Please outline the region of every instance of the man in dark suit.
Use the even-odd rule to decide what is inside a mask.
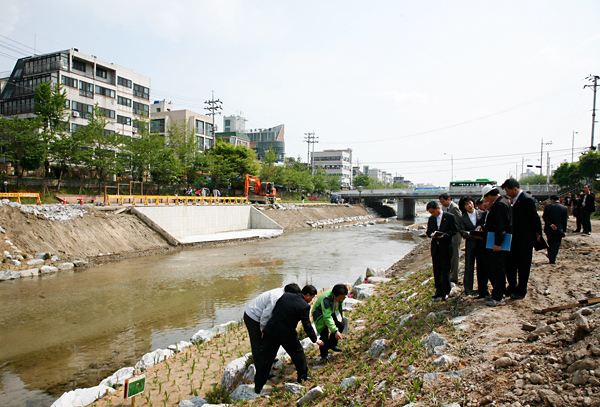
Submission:
[[[475,270],[475,262],[477,266],[478,293],[479,298],[484,298],[489,295],[487,286],[488,278],[483,259],[484,255],[485,243],[482,237],[470,235],[469,232],[477,230],[482,232],[485,222],[485,218],[487,213],[475,208],[474,201],[470,196],[465,196],[460,199],[458,206],[462,213],[459,226],[460,234],[465,240],[465,257],[464,288],[466,296],[475,294],[473,290]]]
[[[451,265],[451,282],[458,283],[459,257],[460,246],[462,240],[461,235],[457,233],[453,238],[453,253]],[[455,217],[457,227],[460,223],[461,212],[458,206],[452,199],[448,193],[442,193],[438,198],[442,206],[442,211],[453,214]]]
[[[567,207],[560,204],[558,196],[552,195],[551,197],[552,203],[546,205],[542,217],[545,223],[544,229],[548,242],[548,258],[551,264],[555,264],[557,255],[561,244],[562,237],[564,237],[566,232],[568,216],[568,211]]]
[[[277,354],[278,349],[281,345],[290,356],[296,368],[298,376],[298,382],[302,382],[308,378],[308,370],[306,358],[295,328],[301,320],[305,331],[312,341],[320,346],[324,345],[322,341],[318,339],[310,321],[310,303],[317,294],[316,288],[310,284],[303,288],[300,294],[286,293],[278,300],[271,317],[264,330],[264,339],[262,363],[256,366],[255,385],[255,392],[260,393],[268,378],[271,365]]]
[[[509,178],[501,185],[507,195],[512,198],[512,230],[513,234],[511,248],[508,257],[506,276],[508,284],[506,294],[511,295],[511,299],[516,300],[523,299],[527,293],[527,287],[531,266],[533,249],[535,242],[541,239],[542,233],[541,221],[536,208],[535,200],[528,194],[520,189],[519,182],[512,178]]]
[[[491,249],[486,248],[486,263],[489,267],[489,277],[493,288],[491,297],[485,304],[489,306],[500,306],[505,305],[506,277],[506,266],[507,252],[502,250],[501,247],[505,239],[512,231],[512,214],[511,207],[507,199],[501,196],[499,191],[496,186],[490,185],[485,185],[482,190],[482,198],[486,201],[489,206],[489,210],[484,227],[484,231],[494,233],[494,241]]]
[[[436,291],[433,297],[435,301],[446,300],[451,290],[450,278],[452,255],[453,257],[453,238],[458,232],[457,222],[453,214],[442,211],[437,202],[432,201],[427,204],[426,208],[430,215],[426,232],[427,236],[432,238],[431,245],[431,251],[433,266],[434,280]]]
[[[576,221],[576,228],[573,233],[580,233],[581,231],[581,224],[582,218],[581,214],[582,210],[582,205],[584,192],[581,190],[578,195],[576,195],[573,199],[573,216],[575,217]]]
[[[590,216],[595,210],[595,194],[591,193],[589,185],[585,185],[583,199],[580,211],[581,219],[581,223],[583,230],[582,234],[591,235],[591,223]]]

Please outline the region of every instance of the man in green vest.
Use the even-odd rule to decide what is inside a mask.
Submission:
[[[324,292],[318,299],[313,308],[312,314],[315,324],[317,333],[324,344],[320,348],[320,356],[323,361],[328,361],[328,352],[330,349],[336,352],[342,351],[337,345],[339,340],[343,339],[342,331],[344,331],[343,306],[343,302],[348,293],[348,289],[346,285],[342,284],[337,284],[331,289]]]

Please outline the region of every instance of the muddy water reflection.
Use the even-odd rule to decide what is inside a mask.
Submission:
[[[0,406],[47,406],[65,391],[94,385],[121,367],[133,365],[145,353],[188,338],[197,330],[241,318],[246,303],[261,292],[292,282],[313,284],[319,289],[340,282],[353,282],[368,266],[386,268],[406,254],[415,244],[411,235],[399,231],[405,223],[399,221],[369,227],[306,231],[287,234],[280,238],[219,248],[185,250],[173,253],[126,260],[75,273],[62,273],[41,278],[2,282],[0,286]]]

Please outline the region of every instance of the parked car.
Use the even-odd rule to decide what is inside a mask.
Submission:
[[[344,203],[344,200],[341,195],[336,194],[332,194],[330,198],[330,202],[333,203]]]

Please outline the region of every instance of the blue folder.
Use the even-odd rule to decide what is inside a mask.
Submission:
[[[510,251],[511,244],[512,238],[512,234],[507,233],[501,245],[501,250],[504,251]],[[488,249],[493,249],[493,247],[495,243],[495,233],[493,232],[488,232],[487,234],[486,247]]]

